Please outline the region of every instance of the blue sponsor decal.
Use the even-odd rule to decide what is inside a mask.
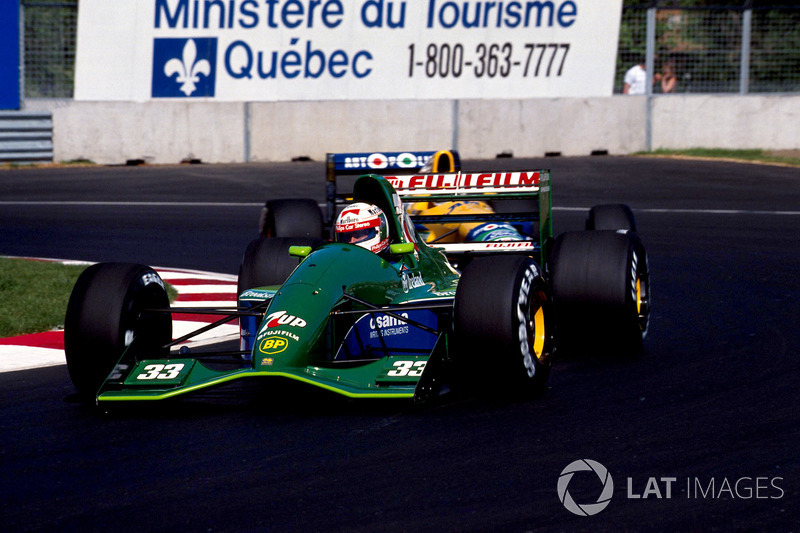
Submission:
[[[425,151],[421,152],[386,152],[364,153],[342,153],[332,154],[334,165],[336,171],[371,170],[384,170],[382,169],[416,171],[422,168],[436,152],[432,151]]]
[[[524,240],[523,236],[512,226],[506,223],[484,223],[470,230],[466,238],[466,242],[483,242],[506,241],[511,241]]]
[[[438,316],[430,310],[420,310],[402,311],[396,307],[394,316],[378,313],[364,315],[352,327],[334,358],[336,360],[368,359],[396,355],[426,355],[433,349],[438,336],[404,321],[404,317],[434,329],[438,328]]]
[[[156,38],[154,42],[152,86],[152,97],[182,98],[215,97],[215,91],[217,48],[217,38]]]

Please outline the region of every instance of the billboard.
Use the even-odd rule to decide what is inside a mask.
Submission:
[[[196,99],[234,101],[576,97],[608,96],[612,93],[622,0],[503,0],[81,0],[79,7],[75,92],[76,100],[107,100]]]

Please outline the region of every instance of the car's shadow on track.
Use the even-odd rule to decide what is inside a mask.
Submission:
[[[76,394],[65,397],[64,402],[94,417],[117,419],[183,419],[195,417],[208,418],[245,413],[249,416],[294,416],[298,417],[352,415],[385,415],[389,413],[412,412],[420,407],[409,400],[382,399],[378,400],[351,399],[303,384],[287,383],[269,381],[265,383],[255,383],[237,384],[184,397],[155,401],[130,402],[96,405],[81,398]]]
[[[651,355],[647,347],[643,349],[633,352],[618,351],[611,349],[606,349],[589,346],[581,347],[570,347],[559,350],[554,360],[554,371],[561,365],[570,365],[590,368],[607,368],[624,367],[641,363]]]
[[[500,408],[511,405],[540,402],[549,395],[549,387],[527,395],[511,395],[498,391],[496,387],[483,387],[473,384],[468,387],[463,384],[446,387],[439,395],[424,402],[405,399],[353,399],[303,384],[270,382],[246,384],[206,392],[187,397],[156,401],[131,402],[96,405],[74,394],[63,397],[63,403],[74,415],[99,420],[177,421],[195,419],[217,420],[226,417],[293,418],[300,419],[313,418],[362,417],[411,416],[428,412],[445,413],[449,410],[460,410],[466,408]]]

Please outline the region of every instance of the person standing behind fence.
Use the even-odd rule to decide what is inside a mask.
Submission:
[[[646,94],[646,80],[647,78],[644,61],[630,68],[625,74],[624,81],[623,94],[636,95],[642,95]],[[662,68],[662,73],[655,73],[653,77],[653,83],[660,82],[662,93],[670,93],[675,92],[677,84],[677,79],[673,62],[666,62]]]
[[[624,83],[623,94],[638,95],[642,95],[646,94],[646,81],[647,77],[645,69],[645,63],[642,62],[628,69],[624,77]]]
[[[662,92],[666,94],[675,92],[677,87],[677,77],[675,71],[675,64],[671,61],[667,61],[662,67],[662,73],[656,77],[660,80]]]

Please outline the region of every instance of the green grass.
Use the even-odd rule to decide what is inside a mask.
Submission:
[[[63,324],[68,300],[73,286],[78,277],[87,265],[65,265],[57,263],[8,258],[0,258],[0,337],[4,337],[50,330]]]
[[[57,162],[6,162],[0,163],[0,170],[46,168],[69,167],[92,166],[97,165],[93,161],[86,159],[76,159]]]
[[[63,326],[68,300],[75,282],[81,273],[89,265],[67,265],[59,263],[0,257],[0,338],[12,336],[46,331]],[[173,287],[166,283],[170,301],[173,301],[177,293]]]
[[[789,155],[757,149],[746,149],[740,150],[726,149],[692,148],[694,149],[676,150],[671,150],[661,149],[649,152],[640,152],[635,155],[679,156],[719,159],[727,159],[759,163],[778,164],[782,164],[792,166],[800,166],[800,157],[796,156],[792,153]]]

